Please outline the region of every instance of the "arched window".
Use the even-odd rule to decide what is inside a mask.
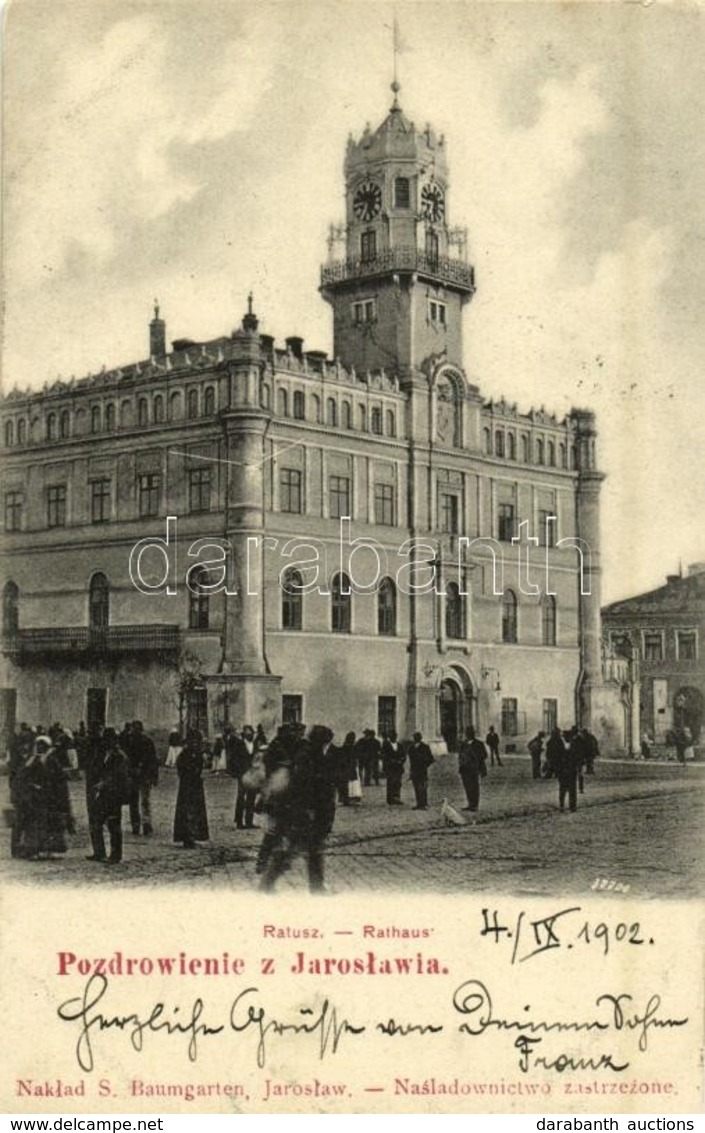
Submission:
[[[571,445],[570,452],[570,466],[573,470],[577,469],[578,463],[577,454],[578,450],[576,445]]]
[[[447,639],[463,639],[465,635],[464,630],[464,612],[463,599],[457,584],[452,582],[446,586],[445,607],[445,631]]]
[[[23,419],[19,419],[17,426],[17,444],[24,444],[26,440],[26,421]]]
[[[516,460],[516,439],[514,433],[509,433],[507,437],[508,446],[508,450],[507,454],[510,460]]]
[[[529,439],[527,435],[523,434],[521,438],[522,454],[522,460],[525,464],[530,462],[530,448]]]
[[[495,432],[495,455],[499,457],[504,457],[505,453],[504,434],[500,429]]]
[[[152,409],[153,413],[153,420],[156,425],[164,421],[164,400],[162,395],[156,394],[153,400],[153,405]]]
[[[5,443],[6,447],[11,447],[14,442],[14,427],[12,419],[5,422]]]
[[[349,430],[353,428],[353,416],[351,403],[347,401],[344,401],[342,407],[342,419],[343,427]]]
[[[138,423],[139,427],[146,427],[148,423],[148,402],[146,398],[140,398],[138,402]]]
[[[516,596],[512,590],[508,589],[504,593],[502,600],[502,641],[505,643],[517,643],[517,601]]]
[[[50,413],[46,420],[46,438],[48,441],[52,441],[56,439],[57,425],[56,413]]]
[[[187,400],[187,415],[189,419],[194,419],[198,417],[199,413],[199,394],[197,388],[192,388],[188,391]]]
[[[301,573],[294,569],[286,570],[282,583],[282,626],[283,630],[301,631],[303,619],[303,579]]]
[[[490,428],[486,427],[484,428],[485,450],[486,454],[491,455],[492,453],[492,437]]]
[[[100,431],[100,406],[96,405],[91,408],[91,432],[96,433]]]
[[[68,410],[63,410],[60,415],[60,419],[59,426],[61,439],[67,439],[70,434],[70,414]]]
[[[313,421],[320,424],[322,422],[321,403],[319,396],[313,393],[312,398],[312,413]]]
[[[555,467],[556,460],[555,455],[555,444],[553,441],[549,441],[547,445],[547,464],[552,467]]]
[[[3,624],[2,628],[4,637],[11,637],[17,634],[19,627],[19,590],[16,584],[12,581],[8,581],[5,586],[3,592]]]
[[[111,403],[106,406],[105,415],[105,427],[107,431],[113,431],[115,428],[115,405]]]
[[[561,468],[567,468],[567,450],[565,444],[561,443],[559,447],[559,454],[560,464]]]
[[[121,402],[120,409],[120,426],[123,428],[132,426],[133,418],[132,404],[129,399],[125,399]]]
[[[366,431],[367,427],[367,411],[365,405],[360,405],[358,409],[359,427],[361,431]]]
[[[536,443],[536,460],[537,464],[542,465],[544,464],[544,443],[541,438],[537,438]]]
[[[278,392],[278,411],[281,416],[287,417],[289,414],[288,397],[288,393],[286,389],[280,388]]]
[[[204,630],[209,628],[209,593],[202,588],[208,581],[208,570],[202,566],[198,566],[188,571],[189,605],[189,629]]]
[[[207,416],[213,415],[215,411],[215,389],[211,386],[207,386],[204,392],[204,415]]]
[[[169,416],[172,421],[178,420],[181,418],[183,410],[182,393],[179,391],[173,391],[169,399]]]
[[[271,405],[271,388],[267,383],[263,382],[260,387],[260,403],[263,409],[270,409]]]
[[[326,416],[327,424],[334,427],[337,426],[337,405],[335,399],[331,398],[327,398],[327,403]]]
[[[543,596],[541,605],[542,623],[542,641],[545,646],[556,646],[556,601],[555,596],[547,594]]]
[[[388,410],[386,415],[387,429],[387,435],[391,437],[396,437],[396,420],[394,410]]]
[[[425,249],[426,255],[431,267],[437,264],[439,252],[439,239],[437,234],[432,230],[427,230],[425,238]]]
[[[378,407],[373,407],[370,416],[370,420],[371,432],[376,435],[382,435],[382,410]]]
[[[305,419],[305,400],[304,393],[298,389],[293,395],[293,415],[294,419],[301,420]]]
[[[396,636],[396,588],[391,578],[384,578],[379,587],[377,595],[377,607],[378,633],[382,636]]]
[[[350,582],[347,575],[339,573],[335,575],[331,586],[332,632],[351,634],[351,593]]]
[[[98,572],[91,577],[89,588],[89,626],[91,630],[106,630],[109,624],[109,614],[110,598],[109,583],[105,574]]]

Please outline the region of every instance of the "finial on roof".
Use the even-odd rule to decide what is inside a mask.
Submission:
[[[393,80],[391,84],[391,89],[394,96],[391,110],[396,111],[400,110],[398,96],[402,86],[398,80],[398,58],[401,49],[398,22],[395,15],[393,22]]]
[[[248,308],[246,313],[242,321],[243,330],[253,332],[257,330],[258,324],[258,320],[253,309],[253,293],[250,291],[247,298]]]
[[[155,298],[154,301],[154,315],[155,319],[159,319],[159,303],[157,298]]]

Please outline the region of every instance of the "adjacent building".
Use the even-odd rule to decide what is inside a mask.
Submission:
[[[452,225],[446,142],[429,127],[419,131],[400,109],[396,87],[393,105],[381,125],[348,142],[344,167],[346,216],[330,229],[328,260],[321,269],[320,292],[333,311],[333,355],[309,349],[293,334],[281,347],[260,331],[252,300],[238,328],[213,341],[167,340],[165,323],[156,307],[144,360],[35,392],[11,391],[0,404],[0,434],[4,447],[3,629],[0,695],[6,727],[15,722],[143,719],[154,729],[172,728],[181,713],[213,734],[227,721],[328,720],[338,733],[367,726],[408,735],[417,730],[454,748],[464,726],[495,724],[507,744],[524,749],[530,733],[580,719],[599,732],[611,710],[601,659],[599,491],[594,415],[580,408],[560,419],[543,408],[524,413],[504,400],[487,401],[463,369],[462,313],[477,289],[465,230]]]
[[[658,743],[664,743],[668,732],[678,728],[688,727],[695,741],[700,737],[705,719],[705,668],[701,652],[705,638],[705,563],[690,565],[686,574],[669,574],[664,585],[654,590],[610,604],[603,611],[604,634],[611,650],[636,662],[639,676],[639,720],[641,732],[649,735]]]

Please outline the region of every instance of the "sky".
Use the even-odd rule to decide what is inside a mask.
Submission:
[[[705,277],[705,6],[650,3],[579,3],[338,0],[266,3],[235,0],[10,0],[4,11],[3,386],[40,388],[57,377],[80,376],[146,357],[153,298],[158,298],[170,338],[206,339],[229,333],[240,321],[251,288],[263,333],[304,336],[307,348],[331,350],[332,316],[316,290],[329,223],[343,219],[343,161],[347,137],[383,121],[391,102],[393,16],[400,27],[400,104],[409,118],[445,133],[450,171],[449,220],[466,227],[479,290],[464,314],[465,369],[484,395],[563,413],[584,405],[597,412],[602,489],[603,599],[608,601],[657,586],[682,564],[705,560],[705,322],[701,315]]]

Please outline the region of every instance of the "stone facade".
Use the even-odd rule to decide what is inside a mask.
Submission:
[[[273,725],[284,716],[329,721],[338,733],[367,726],[423,734],[453,746],[464,725],[494,726],[520,751],[539,726],[595,723],[594,703],[603,687],[600,648],[599,473],[594,415],[578,408],[561,421],[542,408],[525,414],[504,401],[487,402],[463,371],[461,311],[476,291],[464,231],[449,227],[445,143],[429,129],[418,133],[395,104],[378,130],[349,143],[345,165],[347,221],[331,232],[329,260],[321,270],[321,292],[333,309],[333,359],[291,336],[283,349],[261,332],[252,305],[234,333],[205,343],[178,340],[167,350],[165,324],[157,308],[149,329],[149,356],[145,361],[33,392],[12,391],[0,405],[4,468],[2,707],[6,720],[141,719],[165,731],[183,714],[214,733],[228,719]],[[345,243],[345,258],[334,258],[339,236]]]

